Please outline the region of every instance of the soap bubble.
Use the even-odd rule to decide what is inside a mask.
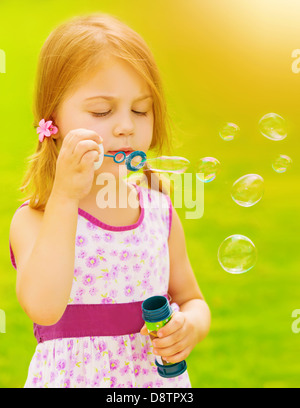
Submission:
[[[244,176],[243,176],[234,182],[231,192],[232,199],[239,205],[245,207],[249,207],[254,205],[259,202],[263,195],[264,189],[264,181],[262,177],[256,174],[249,174]]]
[[[272,165],[272,168],[278,173],[283,173],[290,167],[292,163],[292,159],[288,156],[284,155],[279,155],[274,161]]]
[[[252,241],[248,238],[242,235],[233,235],[228,237],[223,241],[218,250],[218,260],[222,268],[227,272],[234,274],[241,274],[246,272],[253,268],[256,262],[257,258],[257,251]]]
[[[272,140],[283,140],[287,135],[287,127],[285,119],[280,116],[280,115],[274,113],[270,113],[265,115],[260,119],[259,124],[259,128],[262,135]]]
[[[219,132],[220,137],[224,140],[227,141],[233,140],[234,139],[239,135],[240,129],[236,124],[232,123],[226,123]]]
[[[220,163],[216,158],[210,157],[205,157],[201,159],[200,159],[197,166],[197,170],[196,177],[203,182],[206,183],[213,181],[216,177],[217,172],[218,172],[220,167]]]
[[[151,158],[147,158],[147,163],[150,169],[154,171],[156,171],[160,173],[168,173],[179,174],[184,173],[187,169],[190,163],[191,162],[187,159],[183,157],[177,156],[159,156],[161,157]],[[147,171],[147,168],[144,169]]]

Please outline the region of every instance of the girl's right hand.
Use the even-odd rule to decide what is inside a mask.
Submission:
[[[76,129],[70,131],[64,138],[57,160],[55,178],[52,191],[60,196],[78,201],[86,196],[91,190],[94,177],[94,162],[99,160],[100,149],[98,145],[104,141],[96,132],[85,129]]]

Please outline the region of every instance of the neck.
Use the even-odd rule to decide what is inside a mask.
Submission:
[[[128,201],[129,193],[131,189],[128,184],[124,179],[120,177],[116,177],[110,173],[98,173],[100,174],[95,174],[91,190],[87,196],[80,200],[79,207],[83,206],[96,207],[104,209],[108,207],[111,208],[128,208]],[[104,206],[103,208],[102,203]]]

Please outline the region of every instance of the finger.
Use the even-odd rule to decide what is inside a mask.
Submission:
[[[191,351],[191,349],[190,348],[186,348],[177,353],[164,358],[168,361],[168,362],[174,364],[182,361],[186,359],[189,355]]]
[[[95,132],[87,129],[74,129],[69,132],[66,136],[63,141],[64,147],[71,150],[72,154],[73,153],[76,146],[80,140],[93,140],[98,144],[99,144],[103,142],[103,140],[101,136]]]
[[[185,317],[183,313],[181,312],[174,312],[173,316],[172,314],[172,319],[164,326],[160,329],[158,330],[157,334],[159,338],[167,337],[173,333],[174,333],[182,327],[183,327],[185,321]]]
[[[98,152],[94,150],[89,150],[91,151],[87,151],[83,156],[80,162],[80,163],[83,167],[84,168],[90,167],[94,162],[99,160],[99,154]]]
[[[187,345],[185,339],[181,339],[183,340],[176,342],[178,343],[172,343],[170,346],[162,348],[154,347],[153,349],[153,353],[162,357],[166,357],[172,356],[180,352],[185,349]]]
[[[148,331],[146,326],[144,323],[144,325],[140,331],[140,334],[144,335],[148,335]]]
[[[186,332],[181,328],[175,332],[169,335],[162,338],[157,338],[153,340],[153,347],[160,350],[170,346],[179,342],[186,338]]]
[[[74,160],[78,163],[80,162],[84,154],[90,151],[94,150],[98,152],[98,156],[100,154],[100,150],[99,146],[95,141],[91,140],[82,140],[78,142],[74,150],[73,155]]]

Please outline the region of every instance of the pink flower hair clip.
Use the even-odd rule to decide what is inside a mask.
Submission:
[[[53,134],[55,134],[58,132],[58,128],[56,126],[52,125],[52,121],[47,121],[46,123],[44,119],[43,119],[39,122],[39,126],[37,129],[37,134],[39,134],[39,141],[42,143],[45,137],[49,137]]]

